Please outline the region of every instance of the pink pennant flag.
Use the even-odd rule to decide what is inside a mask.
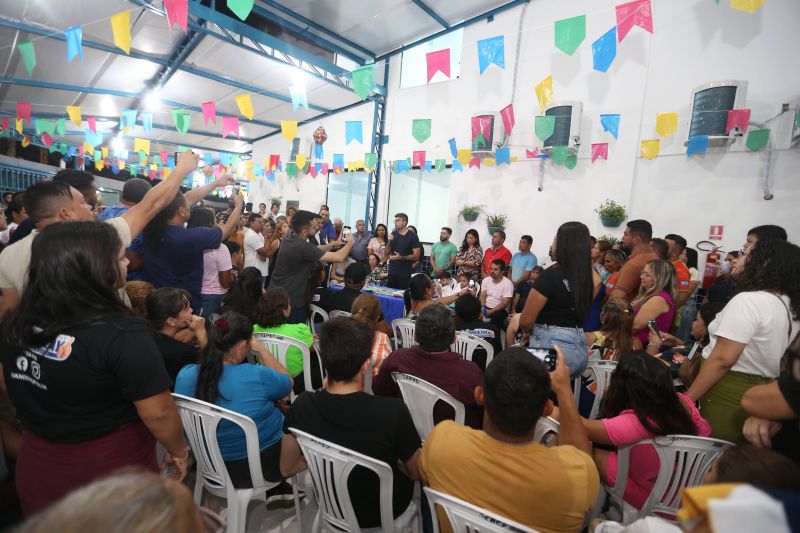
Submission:
[[[277,169],[280,164],[280,155],[278,154],[271,154],[269,157],[269,163],[268,170],[273,172]]]
[[[91,116],[86,118],[90,131],[95,134],[96,134],[96,118]]]
[[[17,102],[16,107],[16,116],[17,120],[22,119],[29,121],[31,121],[31,102]]]
[[[481,161],[479,157],[474,157],[470,160],[469,164],[469,168],[477,167],[479,170],[481,166]]]
[[[730,132],[734,127],[738,127],[741,133],[747,132],[751,113],[751,109],[741,109],[737,110],[736,109],[728,111],[726,130],[725,128],[726,133]]]
[[[592,163],[594,163],[599,157],[607,161],[608,151],[608,143],[594,143],[591,145]]]
[[[650,0],[635,0],[635,1],[616,6],[617,32],[619,43],[624,39],[633,26],[638,26],[652,34],[653,30],[652,12]]]
[[[222,116],[222,124],[223,128],[222,137],[226,138],[228,134],[232,133],[238,137],[239,137],[239,120],[237,116]]]
[[[492,116],[482,115],[480,116],[476,116],[471,119],[472,137],[473,141],[478,135],[482,135],[487,140],[491,135]]]
[[[222,173],[222,168],[221,170],[220,166],[214,166],[213,168],[213,172],[216,178],[217,178],[221,177]]]
[[[427,70],[427,81],[430,82],[430,81],[437,71],[442,73],[450,79],[450,49],[444,49],[439,51],[431,52],[426,54]]]
[[[168,23],[170,30],[173,29],[175,23],[179,24],[183,31],[187,33],[188,7],[188,0],[164,0],[164,4],[166,11]]]
[[[538,148],[533,148],[535,149],[531,150],[526,149],[526,157],[531,159],[534,158],[538,158],[539,152]]]
[[[162,163],[162,165],[167,165],[168,163],[168,152],[164,151],[160,151],[160,153],[159,153]],[[177,161],[174,162],[177,164]]]
[[[308,164],[307,174],[310,174],[313,178],[317,178],[317,174],[316,165],[312,164]]]
[[[425,166],[426,151],[414,151],[412,155],[412,162],[413,166],[418,166],[421,168]]]
[[[512,104],[510,104],[500,111],[506,133],[508,135],[510,135],[515,123],[514,113]]]
[[[329,172],[329,166],[327,162],[326,163],[322,163],[320,174],[325,175],[327,175]]]
[[[48,148],[53,144],[54,140],[50,135],[49,133],[45,132],[40,136],[41,140],[44,147]]]
[[[216,105],[214,101],[202,103],[202,109],[203,117],[205,125],[208,125],[208,122],[211,121],[216,125],[217,118],[216,109]]]
[[[8,117],[2,117],[0,120],[0,128],[4,133],[9,127],[9,121]]]

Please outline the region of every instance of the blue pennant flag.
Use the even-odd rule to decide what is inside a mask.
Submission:
[[[174,170],[175,166],[175,160],[174,156],[170,155],[171,156],[168,156],[167,166],[171,169],[169,170]]]
[[[689,143],[687,149],[687,156],[690,157],[696,153],[700,153],[704,154],[707,152],[708,144],[708,135],[697,135],[689,138]]]
[[[77,151],[75,146],[71,145],[69,145],[67,149],[67,155],[70,156],[75,156],[75,155]]]
[[[308,109],[307,96],[306,91],[304,86],[300,85],[294,85],[289,87],[292,105],[294,111],[297,111],[298,107],[302,105]]]
[[[203,157],[204,161],[207,165],[212,165],[213,163],[213,159],[211,153],[207,152],[206,152]]]
[[[76,55],[79,55],[82,61],[84,58],[82,47],[82,28],[79,26],[73,26],[64,31],[67,45],[67,55],[68,63],[72,61]]]
[[[362,121],[345,121],[345,127],[346,145],[355,140],[359,142],[359,143],[363,143],[362,130]]]
[[[84,130],[85,138],[86,142],[93,147],[95,147],[103,143],[103,135],[101,131],[97,131],[96,133],[92,133],[89,129]]]
[[[432,161],[426,159],[423,170],[425,172],[431,172],[432,170]]]
[[[456,139],[452,137],[449,141],[450,151],[454,159],[458,157]]]
[[[400,173],[409,172],[410,168],[408,161],[408,160],[403,159],[405,160],[399,160],[395,162],[397,166],[397,172]]]
[[[510,152],[510,148],[498,148],[496,151],[496,162],[497,166],[505,163],[509,165],[511,164]]]
[[[256,176],[263,176],[265,172],[264,169],[263,165],[259,164],[254,164],[253,167],[253,174]]]
[[[314,168],[316,173],[320,173],[322,170],[322,163],[318,162],[316,164],[315,162]]]
[[[123,127],[134,128],[136,123],[137,111],[136,109],[124,109],[122,112],[123,123],[122,125]]]
[[[152,131],[153,118],[152,113],[148,112],[141,113],[142,125],[144,132],[148,133]]]
[[[334,154],[333,157],[333,168],[334,170],[338,168],[340,169],[344,168],[344,155],[342,154]]]
[[[504,37],[501,35],[495,37],[481,40],[477,42],[480,73],[483,74],[486,69],[489,65],[494,64],[503,69],[505,65],[504,58]]]
[[[600,115],[601,123],[603,127],[604,131],[610,132],[614,137],[616,139],[618,139],[619,126],[620,120],[620,114],[603,114],[605,115]]]
[[[231,159],[229,153],[221,152],[219,154],[219,159],[221,164],[226,167],[230,166]]]
[[[617,45],[616,26],[615,26],[592,44],[593,64],[593,69],[602,72],[606,72],[611,65],[616,56],[617,50]]]
[[[267,177],[268,181],[273,182],[275,181],[276,177],[275,172],[269,172],[267,175]]]
[[[317,159],[321,159],[324,157],[323,146],[322,144],[316,144],[315,142],[314,147],[314,158]]]
[[[463,165],[456,159],[454,159],[452,163],[452,173],[454,173],[457,171],[463,171]]]
[[[116,164],[118,163],[112,163],[111,168],[112,171],[114,175],[120,174],[119,173],[119,166]]]

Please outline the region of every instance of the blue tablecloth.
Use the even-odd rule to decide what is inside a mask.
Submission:
[[[392,321],[404,317],[405,311],[403,298],[393,296],[378,294],[372,292],[368,290],[362,290],[363,293],[373,294],[378,297],[386,323],[391,326]],[[329,288],[333,291],[337,291],[342,289],[341,285],[331,284]]]

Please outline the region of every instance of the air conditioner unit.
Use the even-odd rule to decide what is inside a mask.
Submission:
[[[725,132],[728,116],[728,111],[735,109],[745,109],[746,103],[747,81],[725,80],[702,85],[694,89],[692,93],[692,109],[688,137],[708,135],[708,147],[723,147],[732,144],[737,136],[743,135],[736,126],[729,133]],[[689,144],[688,138],[685,145]]]
[[[502,120],[499,114],[492,112],[483,112],[475,115],[471,118],[472,138],[471,148],[472,152],[472,157],[477,157],[482,159],[495,157],[495,148],[505,147],[507,140]]]
[[[305,154],[307,161],[311,161],[312,153],[312,140],[309,138],[296,137],[292,139],[290,146],[290,152],[288,160],[290,162],[295,163],[298,154]]]
[[[576,155],[580,146],[580,129],[582,114],[582,103],[575,101],[565,101],[556,103],[545,108],[545,116],[551,116],[555,117],[554,133],[543,142],[542,152],[550,154],[554,146],[568,146],[568,151],[570,155]]]

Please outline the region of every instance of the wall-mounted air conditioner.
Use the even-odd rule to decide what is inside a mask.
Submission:
[[[290,152],[288,160],[290,162],[296,162],[297,154],[304,154],[309,162],[311,161],[312,153],[312,141],[310,138],[296,137],[291,141],[290,148]]]
[[[569,155],[576,155],[580,146],[580,129],[582,114],[582,103],[575,101],[565,101],[556,103],[545,108],[545,116],[551,116],[555,117],[554,133],[543,142],[542,152],[550,154],[554,146],[568,146]]]
[[[726,133],[728,111],[735,109],[746,109],[746,102],[747,82],[736,80],[724,80],[703,85],[693,89],[692,96],[691,116],[688,137],[708,135],[708,147],[724,147],[733,143],[736,136],[742,135],[738,127],[733,128],[730,132]],[[688,146],[688,139],[684,145]]]
[[[482,112],[472,116],[471,121],[472,140],[471,147],[473,157],[486,158],[493,158],[495,149],[506,146],[507,141],[502,119],[498,113],[490,112]]]

